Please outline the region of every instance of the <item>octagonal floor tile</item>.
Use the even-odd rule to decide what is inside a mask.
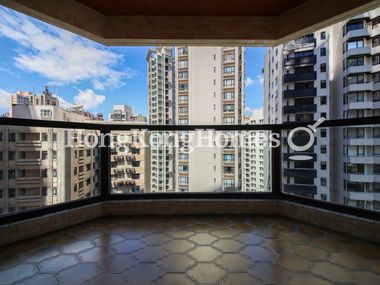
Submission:
[[[161,233],[154,233],[147,236],[142,239],[145,244],[150,245],[162,245],[170,241],[171,240],[168,235]]]
[[[33,276],[36,272],[35,268],[33,265],[27,264],[20,264],[13,267],[0,271],[0,284],[10,284],[29,277]]]
[[[250,259],[255,261],[256,262],[268,262],[274,260],[276,257],[276,255],[270,250],[266,248],[264,248],[260,246],[248,246],[242,250],[241,253]]]
[[[242,233],[233,238],[235,239],[242,243],[246,245],[258,245],[262,244],[265,240],[265,238],[259,236],[252,233]]]
[[[353,270],[363,270],[369,267],[369,265],[367,260],[355,254],[351,254],[344,252],[339,252],[337,253],[332,253],[329,258],[329,261],[337,265]]]
[[[147,246],[137,251],[133,254],[139,262],[156,262],[161,259],[167,255],[167,252],[163,247],[159,246]]]
[[[83,283],[83,285],[128,285],[127,281],[124,279],[123,279],[121,275],[117,274],[103,274],[98,277],[87,282]]]
[[[62,246],[62,250],[64,253],[71,254],[75,254],[89,249],[94,247],[95,246],[91,241],[85,240],[80,240],[82,241],[78,241],[72,242]]]
[[[354,271],[353,273],[355,278],[355,281],[359,284],[372,285],[376,285],[380,284],[380,275],[373,273],[375,272],[365,271],[357,271],[359,272]]]
[[[158,265],[166,272],[173,273],[177,273],[184,272],[188,269],[195,264],[195,261],[187,256],[183,254],[171,254],[158,261]]]
[[[144,247],[144,244],[139,240],[126,240],[119,243],[114,244],[112,247],[118,253],[132,253]]]
[[[164,272],[154,263],[140,263],[135,266],[127,270],[123,277],[127,280],[127,284],[140,285],[145,285],[150,284],[154,281],[158,279],[162,276]]]
[[[42,273],[57,273],[62,270],[66,268],[70,267],[78,263],[78,261],[75,257],[74,255],[61,255],[59,256],[45,260],[39,264],[41,274]]]
[[[320,278],[316,276],[306,273],[297,273],[292,275],[288,284],[291,285],[306,285],[304,284],[311,285],[332,285],[331,283],[326,280]]]
[[[189,238],[190,241],[198,245],[210,245],[215,241],[218,239],[218,238],[214,236],[207,233],[197,233]]]
[[[29,278],[28,278],[16,283],[18,285],[58,285],[59,283],[58,279],[52,274],[37,274],[33,276]]]
[[[234,253],[227,253],[217,259],[217,264],[221,266],[227,270],[229,272],[248,272],[248,269],[254,265],[254,262],[240,254]]]
[[[169,252],[174,253],[183,253],[187,252],[191,249],[195,247],[196,246],[192,243],[186,240],[173,240],[165,245],[165,247]]]
[[[254,278],[250,275],[246,273],[230,273],[226,278],[222,280],[220,284],[223,285],[265,285],[262,282]]]
[[[261,263],[257,263],[252,267],[249,269],[249,273],[255,278],[258,279],[266,284],[286,284],[288,279],[290,275],[288,271],[282,267],[279,266],[270,262],[263,262]]]
[[[300,246],[295,246],[293,250],[294,253],[299,256],[309,260],[316,261],[326,260],[328,256],[329,255],[327,251],[308,245],[298,245]]]
[[[211,232],[211,234],[219,238],[233,238],[233,237],[238,235],[239,234],[238,232],[227,229],[219,229]]]
[[[196,283],[187,277],[183,274],[175,273],[166,273],[165,275],[153,283],[153,285],[195,285]]]
[[[276,261],[276,265],[277,264],[289,270],[289,271],[298,272],[302,272],[309,271],[311,267],[312,263],[309,261],[303,258],[290,254],[280,254],[280,255]]]
[[[245,245],[233,239],[220,239],[214,243],[213,244],[212,246],[218,249],[223,252],[228,253],[240,252],[245,246]]]
[[[111,257],[110,257],[104,262],[102,266],[105,272],[108,273],[118,274],[121,273],[137,264],[137,260],[130,254],[118,254]]]
[[[218,250],[210,246],[197,246],[197,247],[190,251],[188,253],[189,256],[200,262],[204,262],[211,261],[215,260],[217,257],[221,256],[222,253]]]
[[[186,274],[191,278],[195,280],[199,283],[210,284],[215,284],[224,277],[225,277],[227,273],[221,268],[217,266],[212,263],[199,263],[187,271]]]
[[[60,284],[80,284],[90,280],[101,274],[101,272],[98,267],[95,263],[81,263],[67,269],[66,269],[57,275],[58,280],[59,278]]]
[[[353,274],[348,270],[342,267],[333,264],[328,262],[320,262],[315,264],[311,272],[315,274],[315,275],[320,276],[333,282],[340,283],[349,283],[353,281]]]

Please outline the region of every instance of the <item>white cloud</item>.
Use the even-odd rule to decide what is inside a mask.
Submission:
[[[258,84],[263,85],[264,81],[264,79],[262,75],[260,73],[258,76],[257,74],[254,80],[253,78],[248,76],[245,81],[245,87],[247,87],[254,84]]]
[[[79,94],[75,96],[73,100],[75,104],[80,105],[82,105],[85,110],[95,109],[104,102],[104,101],[106,97],[102,95],[95,94],[95,92],[91,89],[90,89],[83,90],[79,90]]]
[[[247,87],[253,84],[254,82],[254,81],[251,77],[247,77],[245,81],[245,87]]]
[[[123,79],[135,76],[134,72],[130,69],[120,70],[118,68],[119,63],[123,61],[123,56],[112,51],[108,50],[97,44],[66,31],[45,24],[36,20],[32,20],[26,16],[12,11],[5,8],[0,8],[0,35],[8,38],[18,43],[22,47],[16,50],[15,63],[18,68],[37,73],[51,81],[57,84],[70,84],[85,80],[91,80],[95,89],[104,89],[108,87],[120,87],[123,83]]]
[[[249,116],[250,116],[254,113],[260,111],[261,113],[262,109],[258,108],[252,108],[248,106],[246,106],[244,110],[245,114]]]
[[[256,82],[257,82],[262,85],[264,82],[264,77],[260,74],[256,76]]]
[[[9,109],[10,103],[10,95],[11,93],[5,90],[1,89],[0,90],[0,109]]]

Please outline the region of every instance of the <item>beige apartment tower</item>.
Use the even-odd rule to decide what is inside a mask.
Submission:
[[[175,53],[176,110],[175,115],[176,125],[211,125],[242,124],[243,118],[243,107],[244,99],[243,95],[245,63],[245,50],[241,47],[177,47]],[[237,191],[241,189],[240,180],[241,176],[240,163],[240,151],[238,147],[233,145],[232,141],[209,146],[205,147],[196,147],[199,142],[209,135],[205,132],[201,133],[193,132],[181,132],[180,137],[180,144],[182,148],[176,150],[176,190],[182,192],[204,192],[227,191]],[[215,140],[221,139],[215,132],[212,135]]]

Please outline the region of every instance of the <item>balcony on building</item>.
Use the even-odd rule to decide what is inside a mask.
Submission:
[[[311,97],[315,97],[317,95],[317,91],[316,88],[301,88],[299,89],[285,90],[283,91],[284,97],[284,99],[297,98]]]
[[[284,74],[284,82],[286,83],[291,82],[308,81],[312,81],[316,80],[316,72],[314,71],[312,72],[307,72],[309,73],[302,72],[290,74]]]
[[[285,105],[283,109],[285,114],[304,113],[315,113],[317,108],[317,105],[315,104],[306,104],[304,105],[300,105],[286,106]]]

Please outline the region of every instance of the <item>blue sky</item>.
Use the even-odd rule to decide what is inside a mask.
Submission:
[[[79,104],[84,105],[86,109],[94,113],[101,112],[107,117],[114,104],[127,104],[133,107],[136,113],[147,115],[148,107],[146,65],[146,54],[149,47],[106,47],[71,33],[11,10],[0,5],[0,113],[8,112],[9,94],[18,90],[40,93],[46,84],[53,93],[59,96],[64,105]],[[246,112],[261,107],[263,102],[262,70],[265,48],[247,48],[246,55]]]

